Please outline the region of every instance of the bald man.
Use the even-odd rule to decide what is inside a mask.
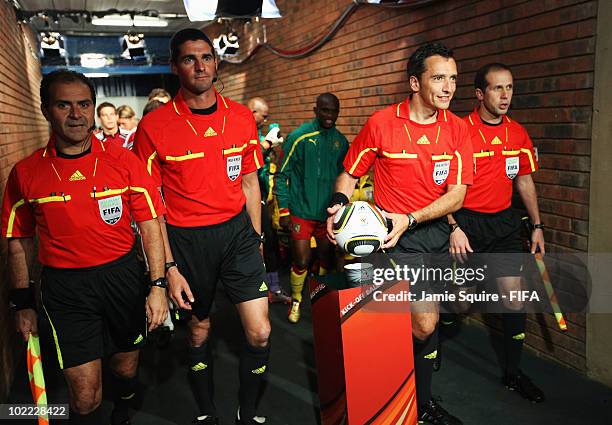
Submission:
[[[262,97],[255,97],[249,100],[248,105],[253,114],[257,127],[264,160],[264,165],[259,171],[258,175],[261,192],[262,208],[262,232],[264,236],[263,250],[269,287],[268,298],[270,303],[280,303],[289,304],[291,299],[281,288],[278,272],[279,266],[278,262],[279,252],[277,235],[272,226],[272,220],[267,205],[273,199],[271,179],[275,175],[276,165],[273,160],[275,148],[283,143],[283,138],[279,136],[280,127],[275,122],[269,125],[267,133],[264,137],[264,127],[267,121],[269,110],[267,102]]]
[[[315,119],[302,125],[297,129],[290,133],[284,146],[284,156],[277,180],[277,193],[280,211],[281,226],[291,230],[292,248],[292,262],[291,275],[292,303],[288,318],[290,323],[297,323],[300,318],[300,306],[302,299],[302,291],[311,257],[310,239],[314,236],[317,242],[320,275],[325,274],[334,263],[334,250],[326,235],[327,207],[331,199],[335,179],[343,170],[342,162],[348,149],[347,138],[334,126],[339,114],[340,105],[338,98],[330,93],[323,93],[317,97],[314,111]]]

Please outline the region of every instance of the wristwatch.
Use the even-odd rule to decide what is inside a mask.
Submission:
[[[407,231],[408,230],[413,230],[418,224],[417,220],[416,219],[412,214],[413,213],[408,213],[407,215],[409,222]]]
[[[450,234],[451,233],[452,233],[458,228],[460,228],[459,224],[456,222],[452,223],[447,224],[449,225]]]
[[[165,264],[165,273],[167,273],[171,267],[177,267],[178,269],[177,263],[173,261],[171,261],[166,263]]]
[[[164,277],[162,277],[150,282],[150,286],[151,288],[154,287],[167,288],[167,279]]]

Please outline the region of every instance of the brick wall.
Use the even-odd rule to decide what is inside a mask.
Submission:
[[[20,159],[46,143],[48,135],[47,124],[40,112],[40,100],[38,92],[41,76],[40,66],[36,52],[36,40],[28,28],[17,24],[13,8],[6,1],[0,1],[0,43],[1,47],[0,52],[0,189],[3,193],[7,177],[13,165]],[[3,282],[0,286],[0,401],[5,395],[10,373],[10,352],[12,345],[9,340],[15,336],[7,314],[7,290],[5,270],[6,255],[2,255],[0,266],[0,274]],[[2,254],[6,253],[6,247],[2,245]]]
[[[271,107],[270,121],[279,121],[285,134],[313,116],[312,108],[316,95],[325,91],[333,91],[341,99],[340,129],[352,140],[371,113],[390,103],[402,101],[407,96],[406,59],[415,47],[427,41],[440,40],[455,49],[460,75],[452,110],[462,115],[474,107],[472,80],[477,68],[488,61],[502,61],[513,67],[516,88],[511,115],[526,127],[539,151],[541,170],[535,175],[543,221],[549,226],[546,235],[549,251],[564,252],[587,250],[590,148],[595,35],[597,2],[572,0],[546,1],[505,0],[459,1],[442,0],[424,8],[412,11],[363,5],[351,16],[332,41],[308,57],[297,60],[282,59],[262,48],[244,65],[223,64],[220,69],[225,95],[241,102],[256,95],[267,98]],[[333,2],[322,0],[277,0],[278,5],[285,17],[279,20],[265,20],[269,44],[282,49],[295,49],[309,44],[323,34],[349,4],[349,0]],[[569,315],[570,331],[566,334],[559,333],[552,317],[530,317],[528,344],[535,349],[579,370],[585,370],[585,319],[583,315]],[[212,36],[219,29],[212,27],[208,31]]]

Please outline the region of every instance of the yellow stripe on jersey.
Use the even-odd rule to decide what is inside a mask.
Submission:
[[[169,161],[174,161],[178,162],[197,158],[201,158],[205,156],[203,152],[199,152],[197,153],[193,153],[180,156],[166,156],[165,159]]]
[[[455,156],[457,157],[458,165],[458,169],[457,174],[458,172],[457,179],[457,183],[458,185],[462,184],[462,159],[461,154],[457,151],[455,151]]]
[[[12,237],[13,226],[17,208],[25,204],[25,199],[21,199],[18,201],[12,206],[8,221],[7,227],[7,231],[5,237],[8,238]]]
[[[446,160],[452,160],[453,156],[454,155],[443,154],[441,155],[432,155],[432,159],[433,161]]]
[[[520,154],[521,152],[521,150],[502,150],[502,155],[507,156],[515,156]]]
[[[100,192],[91,192],[89,197],[96,198],[122,194],[128,190],[128,186],[124,188],[118,189],[111,189]]]
[[[489,157],[494,156],[495,151],[482,151],[484,152],[473,153],[473,157],[476,158]]]
[[[153,161],[157,155],[157,153],[155,150],[149,157],[147,161],[147,170],[150,176],[151,174],[152,176],[152,165]]]
[[[531,150],[527,148],[521,148],[521,152],[526,153],[529,159],[531,168],[531,171],[534,172],[536,171],[533,156]]]
[[[399,159],[403,158],[404,159],[408,158],[410,159],[414,159],[418,157],[418,154],[414,153],[406,153],[405,151],[400,153],[392,153],[384,151],[381,153],[386,157],[395,159]]]
[[[152,218],[157,218],[157,214],[154,207],[152,200],[146,188],[130,186],[130,190],[140,193],[144,194],[151,212],[152,216]]]
[[[62,196],[53,196],[38,198],[34,198],[29,200],[30,203],[36,203],[40,204],[52,202],[66,202],[71,200],[71,195],[66,195]]]
[[[360,152],[354,164],[350,167],[349,174],[352,174],[358,165],[361,160],[362,156],[369,151],[373,151],[376,152],[377,150],[377,148],[366,148]]]
[[[243,151],[246,147],[247,145],[246,143],[242,145],[242,146],[225,149],[223,151],[223,155],[228,155],[234,153],[239,153]]]

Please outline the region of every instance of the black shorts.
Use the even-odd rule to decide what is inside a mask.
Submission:
[[[423,292],[433,293],[442,291],[448,283],[452,282],[451,271],[451,264],[449,254],[449,228],[445,217],[420,224],[414,229],[405,231],[392,251],[391,256],[397,266],[410,268],[414,270],[413,276],[415,277],[411,283],[411,290],[419,294]]]
[[[217,282],[220,279],[232,304],[237,304],[261,297],[267,297],[268,288],[263,260],[259,251],[260,240],[252,225],[248,215],[244,209],[240,214],[223,223],[209,226],[185,228],[167,225],[168,236],[174,259],[181,273],[189,284],[195,300],[191,311],[201,320],[208,318],[214,299]]]
[[[133,351],[141,347],[146,340],[147,324],[145,305],[147,288],[144,265],[137,260],[134,249],[131,252],[110,263],[90,268],[66,269],[43,267],[41,279],[41,295],[44,311],[49,319],[61,369],[77,366],[113,353]]]
[[[482,213],[466,209],[462,209],[453,214],[457,222],[468,238],[471,247],[477,255],[472,256],[470,263],[487,264],[489,277],[520,276],[524,259],[524,251],[521,236],[521,220],[510,208],[496,213]]]

